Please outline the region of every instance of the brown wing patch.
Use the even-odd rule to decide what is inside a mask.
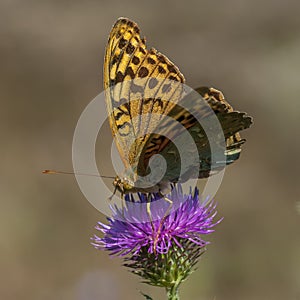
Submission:
[[[239,131],[249,128],[252,123],[252,118],[245,114],[234,110],[226,100],[221,92],[213,88],[202,87],[196,90],[209,105],[199,99],[199,95],[195,92],[188,95],[177,105],[169,112],[168,116],[180,123],[183,127],[178,127],[176,123],[166,119],[159,123],[159,131],[162,132],[173,140],[180,136],[184,130],[188,130],[193,137],[198,149],[200,159],[201,157],[201,151],[205,152],[205,159],[209,158],[210,154],[206,155],[210,150],[209,142],[203,129],[198,120],[204,119],[215,113],[222,127],[226,145],[225,155],[230,163],[237,159],[241,150],[241,145],[246,141],[240,138]],[[142,151],[141,159],[138,170],[142,173],[146,172],[149,160],[154,154],[163,153],[165,148],[169,147],[170,140],[159,134],[152,134],[147,143]],[[199,177],[209,177],[209,170],[200,170]],[[191,109],[187,110],[179,104],[183,104]],[[197,114],[197,119],[194,116],[193,113]]]

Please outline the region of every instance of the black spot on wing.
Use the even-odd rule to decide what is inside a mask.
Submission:
[[[131,79],[134,79],[135,78],[135,74],[132,68],[130,67],[129,66],[126,70],[126,75],[129,75]]]
[[[141,47],[140,46],[139,51],[142,52],[144,54],[146,54],[146,51]]]
[[[177,73],[176,68],[172,65],[167,65],[168,70],[173,73]]]
[[[129,43],[126,48],[126,53],[130,55],[135,51],[135,47],[130,43]]]
[[[132,63],[136,65],[138,65],[140,63],[140,59],[136,56],[134,56],[132,60]]]
[[[162,66],[158,66],[158,72],[161,74],[165,74],[166,72],[166,71]]]
[[[153,58],[149,57],[148,56],[147,61],[148,63],[154,65],[156,62]]]
[[[140,78],[144,78],[145,77],[149,74],[149,70],[145,67],[141,67],[138,73],[138,75]]]
[[[116,77],[115,82],[116,84],[123,81],[125,76],[121,71],[118,71]]]
[[[127,40],[126,40],[122,37],[119,42],[119,44],[118,44],[120,49],[124,48],[127,43]]]

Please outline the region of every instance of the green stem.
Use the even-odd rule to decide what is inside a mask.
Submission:
[[[168,288],[166,288],[167,292],[167,299],[170,300],[177,300],[181,299],[179,297],[178,285],[173,285],[172,287]]]

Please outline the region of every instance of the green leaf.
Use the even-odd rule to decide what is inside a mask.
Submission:
[[[140,292],[145,298],[145,299],[149,300],[153,300],[154,299],[149,296],[149,295],[142,293],[144,292]]]

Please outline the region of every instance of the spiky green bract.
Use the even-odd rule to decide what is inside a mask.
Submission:
[[[198,246],[191,241],[183,239],[179,241],[181,246],[174,243],[166,254],[159,254],[149,253],[147,248],[143,247],[139,253],[130,257],[125,258],[126,263],[124,265],[132,270],[133,273],[143,278],[143,282],[154,286],[163,287],[170,293],[174,294],[174,290],[177,291],[180,284],[194,271],[194,267],[200,257],[205,251],[205,247]]]

